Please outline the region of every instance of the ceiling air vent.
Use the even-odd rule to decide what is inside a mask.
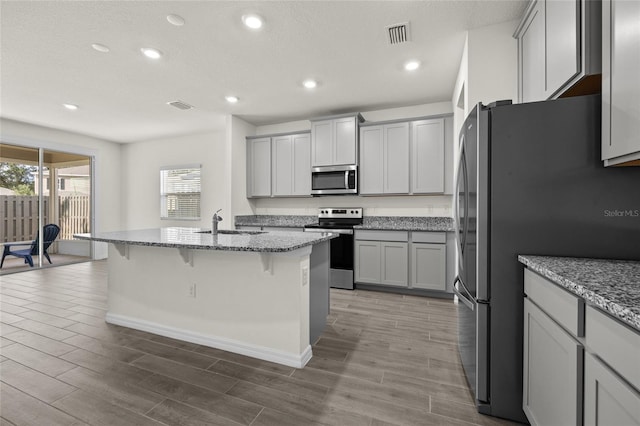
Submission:
[[[393,45],[407,42],[411,40],[410,33],[410,23],[406,22],[386,27],[388,38],[389,44]]]
[[[193,108],[193,106],[179,100],[177,101],[168,102],[168,105],[170,105],[176,108],[183,110],[188,110]]]

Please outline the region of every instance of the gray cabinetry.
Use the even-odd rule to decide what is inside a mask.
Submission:
[[[296,133],[247,138],[247,198],[311,196],[310,133]]]
[[[357,230],[355,234],[355,260],[355,282],[358,283],[427,290],[446,291],[446,272],[447,268],[446,243],[446,236],[444,232],[372,231]]]
[[[522,25],[518,36],[519,56],[519,92],[520,102],[526,102],[537,101],[545,99],[545,86],[544,82],[545,66],[545,58],[544,45],[545,41],[544,32],[544,1],[537,0],[532,2],[530,8]]]
[[[531,425],[581,425],[581,402],[582,390],[579,382],[582,366],[583,347],[568,333],[532,302],[529,298],[525,298],[524,305],[523,408]],[[544,305],[545,300],[537,301]]]
[[[363,118],[357,113],[356,115],[340,116],[333,117],[315,120],[311,121],[311,160],[312,166],[324,166],[357,164],[357,150],[358,124]]]
[[[355,252],[355,274],[354,281],[360,283],[407,287],[408,283],[408,233],[403,231],[356,231],[354,248]]]
[[[409,122],[364,127],[360,129],[360,170],[361,174],[360,187],[360,194],[409,194]]]
[[[585,403],[584,426],[640,425],[640,394],[595,357],[590,354],[585,354],[585,372],[584,393]]]
[[[526,297],[524,302],[523,383],[523,408],[531,425],[561,424],[566,425],[640,425],[640,332],[617,320],[593,306],[585,306],[585,301],[535,273],[525,268],[524,284]]]
[[[310,142],[310,138],[309,134],[296,134],[272,137],[272,196],[309,196],[311,192]]]
[[[411,187],[410,189],[413,194],[440,193],[444,193],[445,165],[445,118],[438,118],[411,122]]]
[[[442,291],[446,291],[446,237],[444,233],[412,232],[410,249],[411,263],[410,284],[412,288],[416,288]]]
[[[247,139],[247,197],[267,197],[271,196],[271,137],[257,138]]]
[[[603,0],[603,23],[602,42],[603,50],[602,79],[602,157],[606,166],[624,163],[640,165],[640,85],[637,80],[640,73],[640,38],[637,30],[640,25],[640,2],[621,0]]]
[[[518,41],[519,76],[518,81],[520,102],[529,102],[557,98],[581,80],[584,85],[583,93],[593,93],[594,89],[590,86],[591,82],[584,77],[599,74],[601,69],[600,21],[601,17],[600,2],[595,0],[534,0],[530,4],[515,34]]]
[[[586,355],[585,364],[584,394],[585,404],[584,425],[640,425],[640,332],[629,327],[619,322],[598,309],[588,306],[586,310],[586,345],[591,353]]]

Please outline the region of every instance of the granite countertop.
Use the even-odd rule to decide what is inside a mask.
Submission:
[[[311,224],[316,224],[318,221],[318,217],[309,215],[308,216],[300,215],[243,215],[239,216],[235,216],[235,226],[255,226],[278,227],[302,228],[306,225]]]
[[[364,218],[362,225],[356,226],[353,229],[362,230],[386,230],[409,231],[416,231],[447,232],[454,231],[454,222],[452,218],[448,217],[412,217],[390,216],[370,216]]]
[[[578,296],[583,298],[589,303],[599,308],[640,331],[640,261],[630,261],[542,256],[520,255],[517,259],[529,268]]]
[[[364,216],[362,225],[356,226],[353,229],[366,230],[382,230],[447,232],[454,231],[454,223],[452,218],[448,217],[418,217],[396,216]],[[301,228],[309,224],[317,224],[318,220],[317,216],[260,215],[235,216],[235,226],[261,226],[284,227]]]
[[[255,233],[229,234],[220,233],[216,236],[202,232],[210,229],[182,227],[161,228],[108,232],[89,234],[77,234],[73,236],[78,239],[91,240],[110,243],[188,249],[235,251],[254,252],[286,252],[332,239],[338,236],[337,234],[323,233],[311,233],[272,231],[259,231]]]

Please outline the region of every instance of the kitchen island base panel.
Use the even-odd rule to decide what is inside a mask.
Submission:
[[[323,274],[310,273],[311,265],[322,263],[327,251],[328,241],[285,253],[270,253],[269,268],[265,270],[264,253],[210,250],[191,250],[189,263],[173,248],[130,245],[126,256],[122,255],[112,243],[109,247],[108,270],[108,322],[246,355],[299,368],[303,367],[311,356],[311,330],[323,330],[328,312],[327,297],[316,301],[310,298],[310,286],[314,286],[312,294],[329,292],[328,277],[323,280]]]

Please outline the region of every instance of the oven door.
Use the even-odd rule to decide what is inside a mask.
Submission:
[[[328,232],[338,234],[338,238],[334,238],[330,240],[330,286],[334,288],[350,289],[354,289],[353,279],[354,257],[354,237],[352,229],[313,228],[309,227],[304,229],[305,232]]]

